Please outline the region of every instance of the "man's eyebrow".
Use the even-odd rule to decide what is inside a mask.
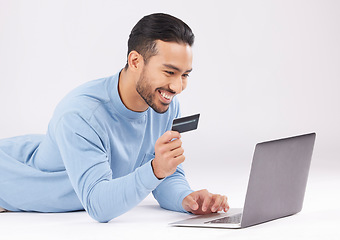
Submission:
[[[182,70],[175,66],[171,64],[163,64],[163,66],[164,66],[171,69],[175,70],[179,72],[182,72]],[[192,71],[192,67],[191,69],[185,71],[186,73],[190,73]]]

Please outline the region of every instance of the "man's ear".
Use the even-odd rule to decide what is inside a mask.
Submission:
[[[141,70],[144,63],[143,57],[138,52],[133,50],[133,51],[130,52],[128,56],[128,61],[129,69],[132,71],[137,71]]]

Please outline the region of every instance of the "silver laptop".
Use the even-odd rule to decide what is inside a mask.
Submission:
[[[253,158],[244,207],[243,209],[235,209],[231,208],[227,213],[215,213],[207,215],[202,215],[178,222],[170,223],[170,225],[177,226],[203,227],[222,228],[243,228],[295,214],[301,211],[302,207],[310,165],[316,134],[312,133],[303,135],[260,143],[256,145]]]

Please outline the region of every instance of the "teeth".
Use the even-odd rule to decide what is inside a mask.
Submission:
[[[173,97],[168,95],[164,92],[160,92],[162,96],[168,100],[171,100],[172,98]]]

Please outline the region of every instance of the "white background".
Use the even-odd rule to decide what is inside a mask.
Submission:
[[[340,1],[321,0],[267,1],[183,1],[153,1],[149,0],[111,1],[107,0],[85,1],[76,0],[38,1],[0,0],[0,138],[32,133],[45,133],[50,118],[56,105],[70,90],[87,81],[115,74],[125,65],[128,35],[135,23],[145,15],[156,12],[165,12],[180,18],[190,26],[195,34],[193,71],[190,76],[188,88],[180,95],[183,116],[200,112],[201,117],[198,131],[183,134],[186,161],[184,165],[190,184],[194,189],[207,188],[211,191],[228,195],[232,206],[242,207],[255,143],[267,140],[311,132],[317,132],[317,138],[306,195],[305,209],[339,209],[340,155]]]

